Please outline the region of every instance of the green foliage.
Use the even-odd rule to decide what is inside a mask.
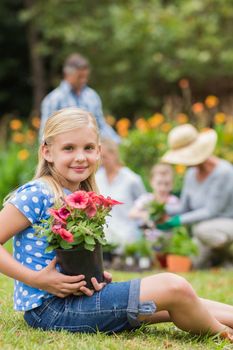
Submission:
[[[67,54],[73,51],[79,51],[88,56],[93,67],[91,85],[97,88],[103,99],[105,109],[119,116],[124,115],[133,116],[157,109],[163,98],[177,90],[176,84],[182,76],[189,77],[198,94],[222,92],[224,86],[226,92],[231,79],[233,53],[232,44],[232,21],[233,9],[232,2],[228,0],[179,0],[173,1],[151,0],[146,1],[140,0],[111,1],[101,0],[94,2],[90,0],[84,1],[75,1],[39,0],[32,2],[26,2],[30,7],[24,8],[25,2],[16,0],[3,0],[0,6],[1,40],[4,44],[1,54],[1,64],[0,75],[4,76],[4,89],[1,93],[1,99],[10,112],[13,108],[28,109],[27,102],[24,107],[22,101],[28,101],[28,85],[35,77],[29,80],[27,51],[26,47],[29,34],[29,22],[37,35],[37,42],[34,48],[35,59],[40,58],[45,62],[47,86],[51,88],[56,86],[60,77],[62,63]],[[17,81],[17,84],[12,84],[12,79]],[[18,40],[14,42],[17,34]]]
[[[137,256],[137,255],[141,257],[151,257],[153,253],[152,251],[152,247],[150,242],[144,238],[141,238],[141,239],[133,243],[126,245],[124,249],[124,254],[127,256]]]
[[[0,77],[2,87],[0,91],[0,113],[5,113],[12,112],[25,114],[26,117],[29,114],[32,94],[29,77],[30,75],[29,56],[28,51],[27,34],[25,24],[19,19],[19,12],[22,8],[23,4],[23,0],[1,0],[0,5],[0,38],[1,54]]]
[[[143,132],[140,130],[134,129],[129,132],[127,139],[124,139],[120,147],[121,156],[124,162],[133,170],[137,173],[141,175],[148,189],[150,188],[149,180],[149,176],[152,166],[158,162],[160,157],[163,153],[166,147],[166,134],[159,131],[154,130],[154,129]]]
[[[171,237],[167,242],[167,246],[164,247],[164,251],[165,253],[178,255],[185,256],[197,255],[198,251],[197,246],[190,236],[186,227],[182,226],[180,227],[174,228]]]
[[[165,203],[160,203],[155,201],[151,201],[148,205],[149,218],[155,223],[159,221],[164,215],[166,211],[165,210]]]
[[[25,145],[21,145],[9,142],[6,147],[0,147],[0,167],[1,171],[0,192],[0,202],[2,206],[3,200],[7,194],[28,181],[33,177],[35,171],[36,163],[36,153],[34,148]],[[23,154],[28,158],[24,159]]]
[[[105,253],[109,253],[114,252],[114,251],[118,246],[118,244],[114,243],[107,243],[107,244],[103,246],[102,251]]]

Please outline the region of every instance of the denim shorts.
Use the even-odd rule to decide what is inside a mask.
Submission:
[[[140,279],[135,279],[130,281],[111,283],[107,285],[100,291],[94,293],[92,297],[84,296],[71,296],[64,298],[59,298],[55,296],[45,300],[39,307],[25,312],[24,317],[28,325],[34,328],[40,328],[44,330],[64,330],[72,332],[93,333],[98,331],[107,333],[118,332],[139,327],[141,323],[138,319],[138,315],[152,315],[156,310],[155,302],[151,301],[140,303],[139,299],[140,291]]]

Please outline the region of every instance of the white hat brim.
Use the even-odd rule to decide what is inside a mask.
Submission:
[[[189,145],[181,148],[177,149],[170,150],[165,153],[161,160],[166,163],[173,164],[179,164],[187,166],[194,166],[203,163],[209,156],[213,154],[217,140],[217,136],[216,131],[212,129],[200,133],[195,141]]]

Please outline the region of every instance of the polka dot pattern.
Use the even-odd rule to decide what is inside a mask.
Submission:
[[[24,216],[33,224],[40,224],[42,218],[45,219],[49,216],[48,210],[54,202],[50,191],[48,185],[39,180],[34,180],[22,186],[14,193],[14,197],[9,200],[15,207],[19,209]],[[36,236],[32,225],[17,234],[14,238],[14,257],[23,265],[35,271],[35,275],[49,264],[53,259],[55,255],[53,252],[49,253],[45,253],[46,243],[46,238]],[[33,288],[19,281],[15,281],[14,292],[14,309],[23,311],[32,309],[37,307],[41,304],[43,299],[52,296],[44,290]]]

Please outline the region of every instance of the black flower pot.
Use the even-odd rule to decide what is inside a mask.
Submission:
[[[98,242],[95,247],[94,251],[87,250],[81,245],[71,249],[66,250],[64,249],[56,249],[56,254],[58,263],[61,267],[61,272],[67,275],[78,275],[82,274],[85,275],[85,280],[87,283],[86,287],[93,289],[93,286],[91,282],[91,278],[95,277],[99,283],[104,281],[103,270],[103,258],[102,247]]]

